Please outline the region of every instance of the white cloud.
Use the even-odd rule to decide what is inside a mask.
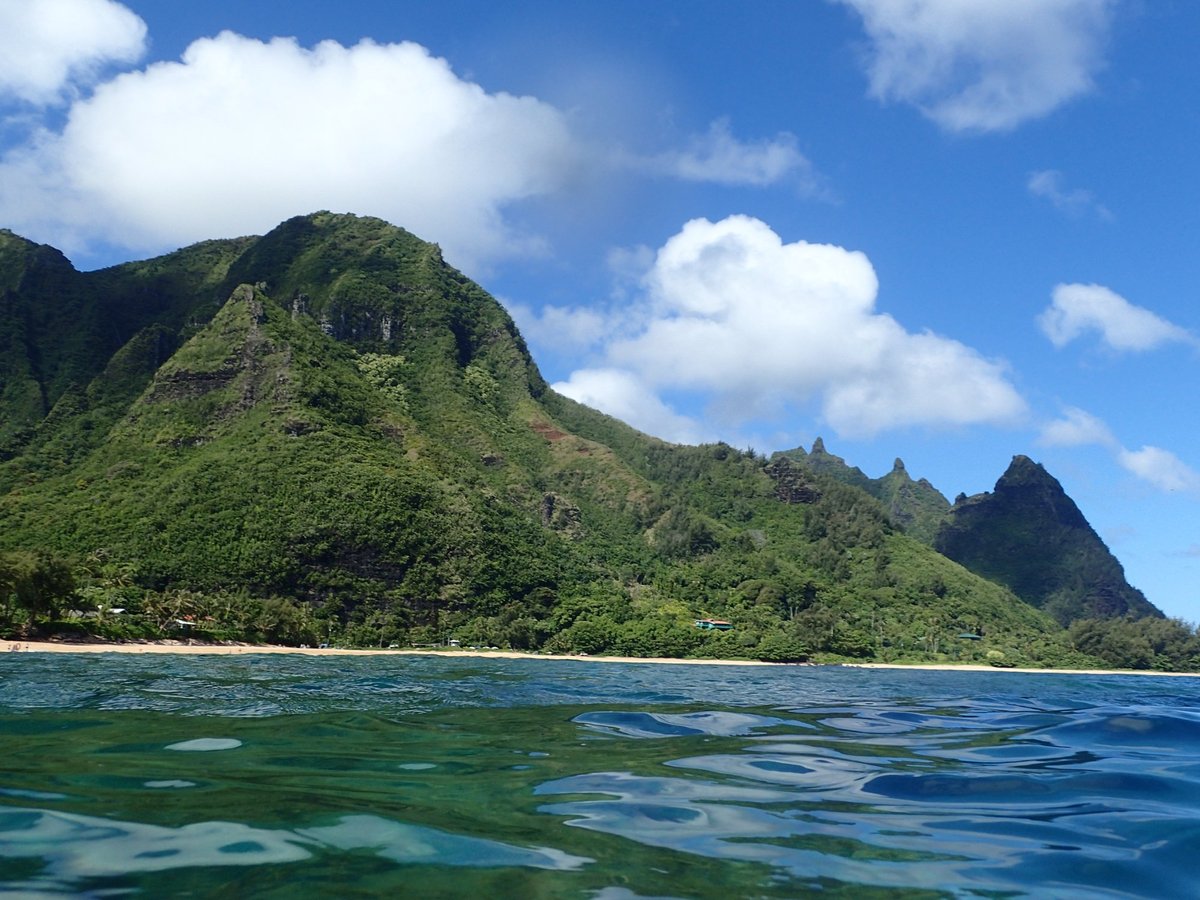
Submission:
[[[803,189],[810,192],[817,190],[817,181],[810,163],[797,147],[796,137],[788,133],[779,134],[775,138],[752,141],[742,141],[733,136],[728,119],[713,121],[707,133],[692,138],[685,149],[661,154],[644,162],[645,168],[687,181],[715,183],[723,185],[765,187],[794,177]]]
[[[611,368],[600,368],[575,371],[567,381],[555,383],[553,389],[574,400],[600,410],[644,431],[672,442],[690,444],[713,439],[712,435],[704,433],[698,422],[673,410],[663,402],[633,373]]]
[[[1027,188],[1033,196],[1048,200],[1057,210],[1072,216],[1091,214],[1104,221],[1112,221],[1114,218],[1111,212],[1097,200],[1092,192],[1082,188],[1068,189],[1064,187],[1062,173],[1055,170],[1043,170],[1031,173],[1027,182]]]
[[[639,304],[623,314],[641,324],[636,334],[609,341],[604,353],[606,367],[626,374],[626,381],[590,385],[592,399],[599,408],[618,416],[615,403],[602,395],[606,385],[626,397],[634,388],[655,401],[663,390],[702,392],[709,400],[709,412],[723,427],[735,426],[759,417],[775,417],[815,400],[821,404],[825,420],[842,436],[868,436],[893,428],[1013,422],[1024,414],[1025,404],[1005,376],[1003,367],[956,341],[928,333],[910,334],[889,316],[873,310],[878,286],[874,269],[864,254],[829,245],[783,242],[765,223],[738,215],[716,223],[701,219],[689,222],[659,250]],[[654,431],[644,420],[639,427]]]
[[[133,63],[145,52],[146,24],[126,7],[112,0],[1,0],[0,5],[0,100],[6,95],[33,104],[51,104],[59,100],[71,83],[87,82],[107,63]]]
[[[1038,442],[1047,446],[1059,446],[1063,447],[1093,445],[1114,446],[1115,440],[1108,426],[1099,418],[1078,408],[1070,407],[1065,410],[1062,417],[1043,426]]]
[[[1170,492],[1200,492],[1200,474],[1193,470],[1171,452],[1154,446],[1144,446],[1135,452],[1121,446],[1105,423],[1098,418],[1078,408],[1068,407],[1060,418],[1043,426],[1038,442],[1048,446],[1071,447],[1097,445],[1110,449],[1120,467],[1159,490]]]
[[[572,308],[549,305],[536,312],[526,304],[506,302],[506,307],[516,322],[521,333],[530,343],[560,352],[580,352],[592,349],[621,325],[620,317],[602,310],[584,307]]]
[[[0,181],[22,188],[0,197],[0,219],[18,231],[56,243],[99,237],[135,249],[158,249],[203,238],[260,232],[293,215],[323,208],[378,215],[441,244],[457,265],[540,250],[538,240],[514,232],[503,216],[507,204],[558,189],[580,157],[561,113],[534,98],[491,93],[455,75],[448,64],[414,43],[380,45],[366,40],[350,48],[328,40],[308,50],[289,38],[262,42],[227,32],[192,43],[179,62],[165,62],[118,76],[72,107],[62,134],[47,133],[0,163]]]
[[[1172,492],[1200,492],[1200,474],[1188,466],[1172,453],[1161,448],[1150,446],[1143,446],[1139,451],[1123,449],[1118,452],[1118,461],[1127,470],[1163,491]]]
[[[1056,347],[1061,347],[1090,331],[1097,332],[1109,347],[1118,351],[1146,351],[1170,342],[1197,343],[1189,332],[1146,309],[1132,304],[1108,288],[1094,284],[1059,284],[1052,291],[1052,303],[1037,319],[1041,329]]]
[[[882,101],[895,100],[912,104],[941,126],[952,131],[994,131],[1010,129],[1028,120],[1040,117],[1093,88],[1093,75],[1101,68],[1114,0],[857,0],[837,0],[859,12],[870,40],[867,63],[871,94]]]
[[[723,118],[680,150],[637,158],[580,142],[560,110],[533,97],[493,93],[456,75],[448,63],[413,43],[379,45],[367,39],[350,48],[329,40],[307,49],[288,37],[260,41],[227,32],[192,42],[179,61],[165,61],[118,75],[70,105],[62,126],[28,128],[29,138],[0,156],[0,221],[28,237],[77,253],[101,243],[139,253],[160,251],[205,238],[261,233],[293,215],[324,209],[380,216],[441,244],[452,263],[469,270],[501,258],[545,254],[547,240],[514,226],[514,206],[526,198],[564,194],[600,173],[627,175],[632,171],[684,180],[761,187],[790,181],[809,194],[821,193],[819,180],[789,133],[758,141],[739,141]],[[41,54],[55,63],[52,74],[37,75],[38,96],[53,94],[96,61],[135,58],[144,46],[145,24],[112,0],[30,0],[29,10],[78,4],[81,20],[95,26],[87,44],[67,26],[54,32],[62,47]],[[104,12],[135,26],[136,40],[122,44],[101,28]],[[17,90],[22,69],[0,56],[0,89]],[[0,15],[21,4],[0,0]],[[0,48],[12,35],[0,31]]]

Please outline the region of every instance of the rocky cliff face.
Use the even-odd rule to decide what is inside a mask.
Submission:
[[[1049,612],[1063,624],[1082,618],[1158,615],[1162,614],[1125,580],[1123,569],[1055,478],[1039,464],[1024,456],[1016,456],[991,493],[958,498],[937,535],[935,546],[940,552],[975,572],[1009,587],[1022,599]]]

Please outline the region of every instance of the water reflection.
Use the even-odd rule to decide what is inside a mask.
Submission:
[[[75,882],[184,868],[275,865],[300,862],[327,851],[366,851],[393,862],[431,864],[459,867],[521,867],[565,871],[577,870],[592,860],[546,847],[521,847],[493,840],[465,836],[368,815],[342,816],[330,824],[290,829],[265,829],[227,821],[204,821],[173,828],[41,809],[7,808],[0,810],[0,859],[34,858],[44,863],[44,873],[24,887],[44,890],[68,890]]]
[[[964,704],[959,708],[797,710],[788,718],[703,711],[683,716],[627,711],[593,711],[575,718],[581,729],[601,729],[619,740],[659,743],[666,754],[674,743],[702,733],[727,737],[723,752],[664,759],[662,764],[681,773],[673,778],[608,770],[558,779],[537,786],[538,796],[564,798],[540,807],[568,825],[697,856],[764,862],[802,878],[958,893],[977,890],[1025,892],[1031,888],[1030,871],[1056,897],[1183,896],[1200,886],[1190,860],[1200,845],[1200,819],[1182,810],[1200,808],[1200,781],[1196,779],[1200,721],[1191,711],[1089,709],[1073,711],[992,709]]]

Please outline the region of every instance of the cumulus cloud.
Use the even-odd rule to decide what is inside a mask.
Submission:
[[[774,138],[743,142],[734,136],[728,119],[721,119],[712,123],[707,133],[692,138],[684,149],[664,153],[644,161],[644,168],[688,181],[713,183],[732,186],[764,187],[792,178],[807,192],[817,191],[817,179],[809,160],[798,150],[795,135],[782,133]]]
[[[1065,410],[1062,417],[1046,424],[1042,428],[1039,440],[1042,445],[1066,447],[1075,446],[1096,445],[1115,446],[1115,440],[1108,426],[1097,417],[1081,409],[1070,407]]]
[[[567,381],[555,383],[553,387],[556,391],[654,435],[675,443],[692,444],[715,437],[705,432],[696,420],[676,412],[649,390],[640,378],[631,372],[609,368],[599,368],[575,371]]]
[[[1096,332],[1111,349],[1119,351],[1146,351],[1171,342],[1197,343],[1196,339],[1186,330],[1164,319],[1147,309],[1132,304],[1108,288],[1097,284],[1060,284],[1052,291],[1052,303],[1037,319],[1039,326],[1054,345],[1060,348],[1088,332]]]
[[[1032,195],[1049,201],[1052,206],[1070,216],[1092,215],[1104,221],[1112,221],[1114,218],[1111,212],[1097,200],[1092,192],[1081,188],[1069,189],[1065,187],[1062,173],[1055,170],[1042,170],[1031,173],[1027,181],[1027,188]]]
[[[1163,491],[1172,492],[1200,492],[1200,474],[1188,466],[1171,452],[1154,446],[1143,446],[1140,450],[1134,451],[1123,449],[1118,452],[1118,461],[1125,469]]]
[[[6,0],[0,3],[0,100],[9,97],[32,104],[47,105],[60,100],[70,85],[89,82],[107,63],[134,63],[145,52],[146,24],[127,8],[112,0]]]
[[[670,390],[698,392],[709,398],[709,413],[724,426],[734,426],[758,417],[775,417],[810,402],[819,402],[825,420],[842,436],[865,437],[894,428],[1013,422],[1025,413],[1025,405],[999,365],[958,342],[929,333],[911,333],[874,307],[879,282],[867,256],[835,246],[783,241],[763,221],[735,215],[717,223],[702,219],[690,221],[658,251],[637,304],[625,312],[630,321],[640,323],[636,333],[611,339],[603,349],[604,370],[626,373],[625,381],[590,381],[588,401],[577,388],[594,370],[577,371],[563,388],[567,394],[618,415],[603,391],[610,386],[628,395],[634,383],[644,396],[655,398]],[[652,420],[633,422],[645,430],[656,432]]]
[[[65,242],[97,236],[135,249],[158,248],[205,238],[261,231],[294,214],[324,208],[379,215],[440,244],[458,265],[539,250],[538,241],[511,229],[503,216],[507,204],[557,189],[578,161],[577,150],[561,112],[533,98],[490,92],[457,76],[447,62],[414,43],[380,45],[367,40],[349,48],[329,40],[309,49],[281,37],[265,43],[228,32],[192,43],[179,62],[164,62],[118,76],[72,107],[62,133],[46,133],[0,162],[0,181],[21,187],[0,197],[0,219],[31,236]]]
[[[1116,0],[844,0],[837,0],[860,14],[870,41],[866,58],[871,94],[881,101],[894,100],[914,105],[942,127],[950,131],[979,132],[1006,130],[1048,113],[1092,88],[1094,75],[1103,66],[1103,52]]]

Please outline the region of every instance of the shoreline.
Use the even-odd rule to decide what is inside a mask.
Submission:
[[[790,664],[751,660],[731,660],[629,657],[551,654],[505,650],[429,649],[410,648],[400,649],[366,649],[301,647],[233,643],[227,644],[214,644],[168,641],[142,643],[50,641],[22,641],[0,640],[0,654],[14,652],[164,654],[195,655],[223,655],[282,654],[316,656],[416,656],[458,658],[561,660],[587,662],[630,662],[643,663],[754,666],[810,665],[806,663]]]
[[[823,664],[807,663],[780,663],[755,660],[731,660],[568,655],[499,650],[439,649],[366,649],[295,647],[248,644],[211,644],[171,641],[139,643],[0,640],[0,653],[94,653],[224,655],[286,654],[316,656],[418,656],[456,658],[557,660],[584,662],[727,666],[805,666],[830,665],[846,668],[934,671],[948,671],[1107,676],[1200,677],[1200,673],[1170,672],[1143,670],[995,667],[981,664],[856,662]]]

